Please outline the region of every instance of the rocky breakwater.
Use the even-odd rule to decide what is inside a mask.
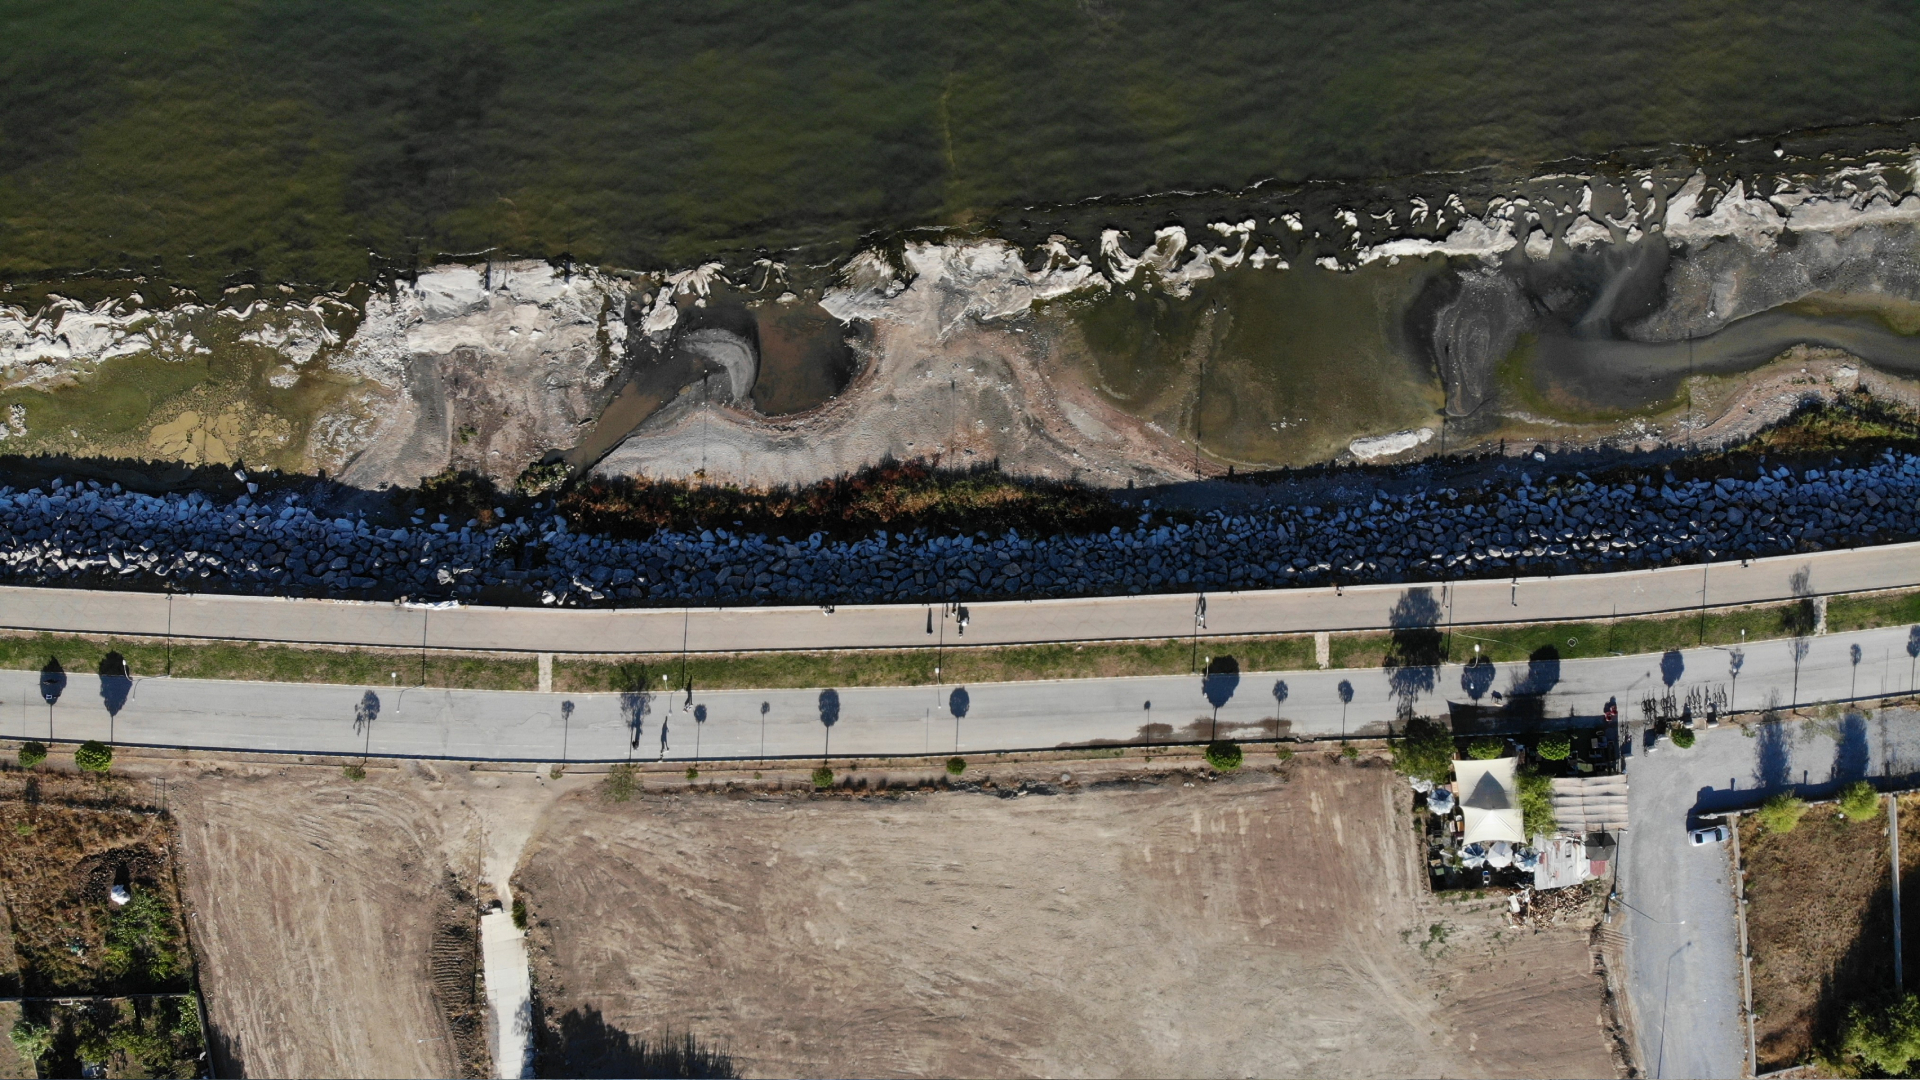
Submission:
[[[199,494],[154,497],[88,482],[22,490],[0,487],[0,581],[20,584],[193,590],[257,594],[593,605],[697,602],[734,604],[864,602],[1104,595],[1426,580],[1616,569],[1897,541],[1920,534],[1920,457],[1887,453],[1867,465],[1827,470],[1774,467],[1749,478],[1679,481],[1670,474],[1605,484],[1578,474],[1459,489],[1442,487],[1342,504],[1214,513],[1165,524],[1146,514],[1133,529],[1071,536],[876,534],[856,540],[731,535],[724,531],[659,534],[641,541],[574,533],[559,516],[533,514],[485,527],[477,521],[415,520],[395,528],[317,512],[297,494],[249,495],[224,503]]]

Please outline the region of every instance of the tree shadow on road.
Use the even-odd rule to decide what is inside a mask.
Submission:
[[[39,683],[40,691],[44,701],[50,706],[56,704],[66,688],[68,680],[67,674],[57,658],[50,656],[46,665],[42,668]]]
[[[1393,695],[1404,706],[1411,706],[1421,695],[1433,692],[1438,682],[1438,666],[1445,661],[1445,638],[1439,627],[1443,611],[1431,588],[1411,588],[1401,596],[1389,613],[1391,639],[1383,665]]]
[[[130,695],[133,683],[124,657],[115,650],[104,655],[99,666],[98,673],[103,704],[110,717],[115,717],[124,707]]]

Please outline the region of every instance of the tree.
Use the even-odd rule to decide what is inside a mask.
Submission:
[[[1401,737],[1393,742],[1391,747],[1395,769],[1405,775],[1439,784],[1447,783],[1451,778],[1454,755],[1454,740],[1448,728],[1424,717],[1413,717],[1408,721]]]
[[[25,743],[20,747],[18,755],[19,766],[26,770],[36,767],[44,762],[48,755],[47,747],[43,744],[36,741],[30,741]]]
[[[1842,1055],[1866,1062],[1884,1076],[1913,1076],[1915,1060],[1920,1058],[1920,996],[1908,993],[1900,1000],[1879,1008],[1856,1004],[1851,1011],[1841,1039]]]
[[[1505,740],[1491,737],[1474,739],[1468,746],[1468,757],[1477,760],[1491,760],[1505,756],[1506,750]]]
[[[1807,810],[1807,803],[1790,793],[1783,792],[1771,796],[1763,802],[1756,815],[1763,828],[1770,832],[1785,833],[1793,831]]]
[[[948,759],[945,766],[947,773],[953,776],[958,776],[965,772],[967,764],[964,758],[956,756]]]
[[[1243,760],[1242,748],[1236,743],[1229,741],[1216,741],[1207,745],[1204,754],[1205,759],[1212,768],[1221,771],[1230,771],[1240,767]]]
[[[1530,838],[1536,835],[1552,836],[1557,830],[1557,819],[1552,806],[1551,798],[1552,790],[1550,778],[1530,769],[1521,769],[1517,775],[1519,801],[1523,816],[1523,832]]]
[[[1695,744],[1696,734],[1692,728],[1683,726],[1677,726],[1671,729],[1669,737],[1673,746],[1680,749],[1689,749]]]
[[[832,786],[835,777],[832,769],[824,765],[815,769],[812,774],[812,781],[816,789],[824,790]]]
[[[87,740],[75,751],[75,764],[83,770],[104,774],[110,770],[114,751],[107,745],[96,740]]]
[[[1564,761],[1571,755],[1571,740],[1567,734],[1560,732],[1546,734],[1541,737],[1536,746],[1536,753],[1541,759],[1549,761]]]
[[[1881,806],[1879,793],[1868,781],[1860,780],[1849,784],[1840,791],[1838,799],[1839,808],[1848,820],[1856,822],[1875,820],[1878,816]]]

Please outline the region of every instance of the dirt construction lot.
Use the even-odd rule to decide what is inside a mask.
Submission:
[[[874,795],[652,794],[614,805],[583,797],[559,801],[529,849],[514,884],[532,912],[536,983],[550,1034],[540,1069],[545,1075],[620,1074],[600,1025],[642,1037],[687,1033],[729,1051],[746,1075],[1581,1075],[1614,1075],[1584,933],[1524,934],[1505,928],[1488,905],[1436,903],[1419,882],[1400,780],[1383,767],[1302,760],[1216,782],[1162,774],[1141,784],[1085,773],[1062,785],[1055,764],[1041,793],[936,792]]]
[[[1419,882],[1403,783],[1382,764],[1309,755],[1209,782],[1193,761],[1121,759],[975,764],[965,776],[991,790],[933,790],[939,766],[858,770],[859,791],[813,794],[804,774],[648,773],[631,802],[602,802],[600,777],[375,762],[360,781],[331,766],[129,755],[114,772],[158,785],[178,819],[179,876],[221,1076],[449,1076],[490,1074],[472,932],[478,909],[509,876],[530,908],[543,1075],[632,1075],[636,1041],[688,1035],[730,1053],[743,1075],[1290,1075],[1613,1076],[1602,991],[1583,932],[1510,930],[1494,902],[1436,902]]]

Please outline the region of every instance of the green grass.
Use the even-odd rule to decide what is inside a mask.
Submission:
[[[1707,645],[1722,645],[1792,636],[1808,617],[1799,602],[1708,610],[1703,621],[1699,613],[1582,622],[1453,627],[1450,662],[1466,662],[1474,658],[1473,645],[1480,644],[1483,656],[1496,663],[1525,661],[1538,650],[1552,647],[1562,660],[1656,652]],[[1392,641],[1390,632],[1334,636],[1330,655],[1334,667],[1371,668],[1384,666]],[[1440,627],[1442,650],[1446,651],[1447,629]]]
[[[1829,598],[1827,620],[1829,632],[1835,632],[1907,624],[1920,624],[1920,590],[1899,590],[1838,596]]]
[[[644,681],[654,689],[682,686],[687,675],[699,689],[891,686],[1181,674],[1193,672],[1194,646],[1190,639],[1166,639],[1157,641],[934,649],[696,654],[683,658],[676,654],[557,658],[554,667],[555,691],[596,692],[627,690]],[[1204,667],[1209,657],[1232,655],[1244,671],[1297,670],[1314,666],[1311,636],[1218,639],[1200,642],[1199,662]]]
[[[422,681],[420,652],[401,650],[311,648],[243,642],[174,642],[170,672],[178,678],[384,686],[396,684],[414,685]],[[135,677],[153,677],[168,671],[168,650],[165,641],[136,638],[102,638],[46,633],[0,635],[0,669],[42,670],[51,657],[70,675],[97,673],[109,651],[119,653]],[[464,689],[531,690],[537,687],[537,663],[534,657],[429,652],[426,665],[426,685]]]

